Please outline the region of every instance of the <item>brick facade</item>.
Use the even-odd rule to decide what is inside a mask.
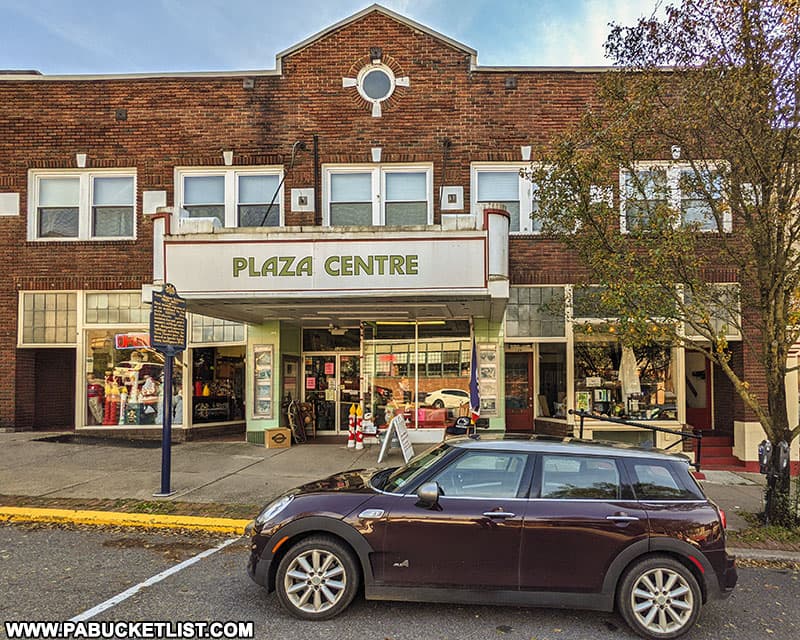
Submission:
[[[469,213],[471,162],[520,162],[520,145],[544,145],[551,137],[573,125],[594,99],[598,74],[592,71],[548,70],[498,70],[473,68],[470,51],[374,10],[281,58],[281,74],[136,77],[109,77],[96,79],[0,78],[0,192],[20,193],[20,216],[0,216],[0,363],[0,427],[27,428],[35,423],[35,414],[23,398],[35,383],[36,357],[30,350],[16,349],[19,290],[135,289],[152,280],[152,223],[142,215],[142,191],[165,190],[168,204],[173,204],[175,167],[223,166],[222,150],[234,150],[233,166],[283,165],[287,173],[284,184],[286,225],[320,225],[319,196],[315,214],[290,213],[288,194],[292,188],[315,186],[311,140],[318,137],[320,163],[368,163],[371,146],[382,147],[384,163],[433,163],[433,194],[444,184],[464,186],[465,213]],[[75,167],[75,153],[87,153],[87,168],[135,168],[137,173],[137,240],[114,242],[27,242],[28,173],[31,169]],[[559,243],[537,236],[514,236],[510,243],[510,277],[515,284],[566,284],[584,275],[574,257]],[[376,119],[354,88],[343,88],[342,77],[354,77],[369,60],[369,48],[380,45],[384,62],[398,76],[409,76],[410,87],[398,87]],[[717,391],[733,412],[723,420],[750,419],[720,382]],[[747,378],[759,380],[756,360],[745,353],[740,355]],[[309,149],[298,153],[293,171],[287,171],[292,144],[302,139]],[[439,203],[434,203],[434,223],[441,221]],[[450,140],[444,177],[444,140]],[[242,86],[248,76],[254,80],[253,89]]]

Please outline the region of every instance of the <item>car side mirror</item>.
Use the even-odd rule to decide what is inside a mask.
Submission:
[[[439,507],[438,503],[441,492],[437,482],[429,482],[420,486],[417,491],[418,500],[417,505],[418,506],[429,509],[435,509]]]

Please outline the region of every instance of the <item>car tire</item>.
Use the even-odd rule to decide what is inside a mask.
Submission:
[[[633,631],[645,638],[663,640],[678,638],[687,632],[695,623],[702,607],[702,593],[695,577],[690,570],[676,560],[667,556],[652,556],[636,563],[627,570],[622,579],[617,594],[617,604],[620,614]]]
[[[359,588],[360,574],[356,561],[350,549],[340,541],[330,536],[316,535],[299,542],[290,548],[281,560],[276,573],[275,587],[278,599],[283,609],[296,618],[307,620],[325,620],[335,617],[350,604]]]
[[[441,409],[445,406],[443,401],[439,399],[438,399],[434,401],[432,406],[437,409]]]

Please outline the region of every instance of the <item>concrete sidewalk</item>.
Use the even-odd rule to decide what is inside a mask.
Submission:
[[[55,499],[132,499],[151,501],[160,487],[161,449],[154,444],[124,445],[110,441],[55,442],[56,433],[20,432],[16,433],[0,433],[0,494]],[[163,500],[180,502],[253,505],[254,511],[273,497],[297,485],[344,470],[377,467],[378,445],[368,445],[361,452],[347,448],[343,437],[340,444],[305,444],[283,449],[268,449],[241,442],[214,441],[181,443],[172,447],[172,488],[175,494]],[[763,508],[763,477],[757,474],[708,471],[702,483],[707,494],[726,512],[730,529],[743,529],[748,525],[737,512],[760,512]],[[399,449],[392,449],[380,467],[395,466],[404,463]],[[800,553],[778,551],[779,556],[800,562]]]

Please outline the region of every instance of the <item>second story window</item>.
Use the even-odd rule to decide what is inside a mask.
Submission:
[[[528,165],[500,165],[488,164],[473,166],[473,187],[474,209],[477,215],[482,215],[483,210],[490,204],[500,205],[507,210],[510,215],[509,232],[514,233],[541,233],[541,221],[535,218],[537,203],[535,199],[535,190],[531,182],[520,175],[520,170]]]
[[[31,214],[29,218],[29,240],[100,240],[133,239],[135,235],[135,176],[134,172],[82,171],[66,170],[62,172],[32,172],[30,183]]]
[[[325,167],[325,213],[324,224],[328,226],[408,226],[432,224],[432,170],[427,166],[345,167]]]
[[[194,218],[217,218],[224,227],[275,227],[283,225],[281,168],[258,168],[260,169],[180,170],[176,182],[176,201],[183,217]]]
[[[722,199],[721,174],[711,167],[695,169],[686,164],[661,162],[650,164],[634,171],[622,170],[621,175],[621,228],[623,232],[647,228],[653,216],[657,214],[660,208],[670,207],[674,211],[680,212],[680,225],[691,225],[699,231],[709,232],[718,231],[719,227],[712,205]],[[729,211],[723,211],[722,231],[731,232],[731,219]]]

